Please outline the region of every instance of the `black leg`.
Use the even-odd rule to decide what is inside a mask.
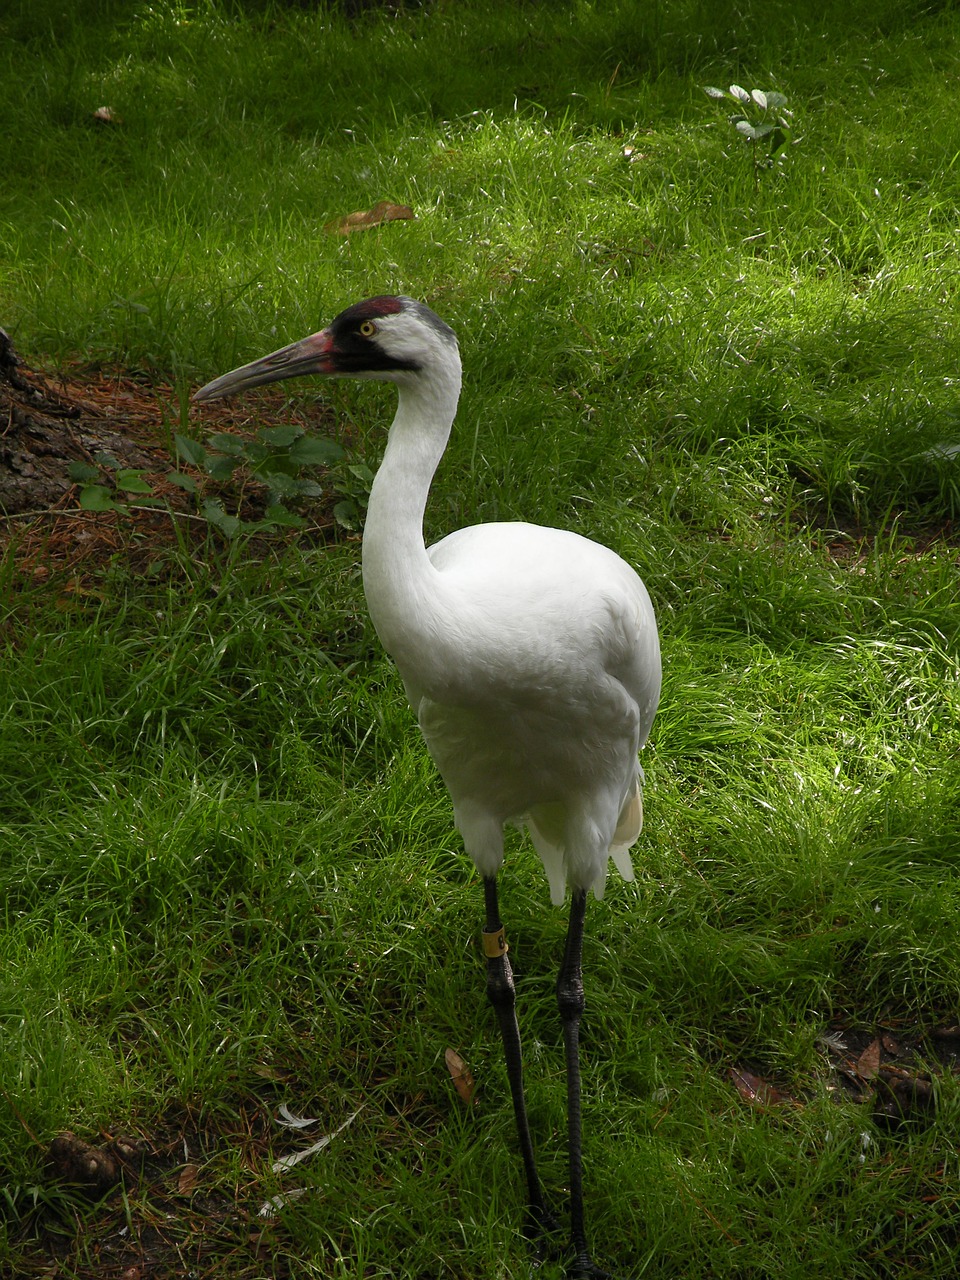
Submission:
[[[569,1149],[571,1204],[571,1234],[575,1258],[567,1273],[571,1280],[610,1280],[609,1274],[595,1265],[589,1256],[584,1221],[579,1053],[579,1029],[584,1006],[584,991],[582,977],[582,952],[586,906],[586,890],[578,890],[573,895],[564,955],[557,983],[557,999],[563,1027],[567,1072]]]
[[[522,1077],[521,1045],[515,1007],[515,988],[498,906],[496,878],[484,878],[486,922],[483,932],[483,944],[487,965],[487,994],[499,1021],[515,1115],[517,1132],[528,1186],[529,1224],[528,1233],[542,1249],[544,1234],[556,1231],[557,1225],[546,1207],[536,1166],[526,1109]]]

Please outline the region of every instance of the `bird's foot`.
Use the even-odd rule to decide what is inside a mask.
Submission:
[[[579,1252],[566,1271],[567,1280],[615,1280],[611,1273],[600,1267],[590,1259],[589,1255],[584,1252]]]
[[[527,1212],[527,1220],[524,1227],[524,1234],[529,1242],[533,1256],[532,1263],[535,1269],[547,1261],[559,1259],[562,1255],[562,1247],[557,1239],[562,1229],[555,1217],[542,1205],[538,1206],[530,1205]]]

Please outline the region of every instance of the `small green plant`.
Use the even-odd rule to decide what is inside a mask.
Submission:
[[[748,91],[735,83],[726,90],[706,85],[703,90],[712,100],[734,104],[735,110],[728,118],[739,135],[750,148],[755,186],[759,186],[761,170],[772,168],[778,153],[784,145],[789,128],[788,118],[791,113],[786,109],[787,97],[780,92],[757,89]]]
[[[370,493],[374,478],[374,472],[364,463],[346,463],[335,468],[333,476],[335,491],[342,496],[334,507],[334,517],[338,524],[349,532],[358,532],[362,529]]]
[[[79,505],[83,510],[128,512],[130,499],[135,499],[138,505],[163,506],[162,500],[154,495],[153,487],[142,470],[123,468],[112,454],[102,451],[94,454],[94,463],[79,461],[71,462],[68,467],[68,475],[73,482],[80,485]]]
[[[318,497],[325,491],[318,481],[305,473],[309,467],[342,464],[346,454],[337,442],[307,433],[303,427],[295,424],[260,429],[252,441],[227,433],[213,433],[204,444],[178,432],[175,436],[176,458],[202,474],[198,475],[180,468],[167,472],[165,479],[195,497],[198,513],[230,539],[240,532],[257,532],[279,527],[301,528],[307,522],[289,506],[298,499]],[[110,453],[98,452],[91,463],[76,461],[68,466],[69,479],[80,485],[79,504],[83,510],[128,514],[132,502],[137,506],[162,507],[166,504],[149,475],[142,470],[123,468]],[[342,471],[350,476],[345,487],[337,486],[344,496],[334,509],[335,520],[348,529],[360,528],[370,478],[365,466],[343,466]],[[249,479],[267,486],[263,515],[251,521],[228,511],[222,497],[209,494],[205,479],[223,485],[234,481],[237,472],[243,472],[233,506],[240,510]]]
[[[177,432],[175,446],[179,458],[218,482],[229,482],[241,467],[253,479],[267,485],[267,496],[263,518],[253,521],[246,521],[228,512],[219,497],[202,496],[198,478],[177,469],[166,478],[197,497],[201,514],[227,536],[279,526],[302,527],[306,521],[287,506],[292,499],[320,497],[324,489],[317,481],[304,473],[305,468],[320,465],[331,466],[345,457],[342,447],[331,440],[309,434],[297,423],[277,427],[261,428],[252,441],[227,433],[213,433],[205,445]]]

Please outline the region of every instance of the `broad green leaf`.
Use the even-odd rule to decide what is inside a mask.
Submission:
[[[278,470],[262,477],[268,485],[272,494],[281,495],[292,495],[299,492],[299,482],[297,478],[283,471]]]
[[[197,482],[194,477],[177,471],[171,471],[166,474],[166,480],[171,483],[175,484],[189,493],[194,494],[197,490]]]
[[[787,99],[786,95],[776,91],[772,91],[765,94],[766,98],[767,106],[772,109],[776,109],[785,106]]]
[[[207,439],[208,447],[218,452],[234,456],[242,456],[246,449],[246,443],[243,439],[228,433],[213,433]]]
[[[272,448],[276,449],[287,448],[304,435],[304,427],[293,424],[270,428],[261,428],[257,433],[257,439]]]
[[[68,466],[68,474],[71,480],[77,483],[89,483],[95,481],[99,478],[100,472],[99,468],[83,461],[71,461]]]
[[[241,527],[240,520],[226,512],[221,502],[217,499],[207,499],[202,505],[201,509],[202,513],[209,523],[220,529],[228,538],[234,537]]]
[[[762,90],[755,89],[750,93],[754,101],[761,109],[766,110],[768,105],[768,99],[766,95]]]
[[[212,454],[207,457],[206,468],[207,474],[212,478],[219,481],[229,480],[240,463],[240,459],[219,454]]]
[[[116,457],[109,453],[104,451],[98,451],[93,454],[95,462],[101,466],[107,466],[114,470],[119,469],[120,465]]]
[[[90,511],[110,511],[123,509],[114,499],[112,492],[103,485],[87,485],[81,491],[79,497],[79,504],[82,509]]]
[[[732,84],[729,89],[730,95],[745,105],[750,105],[752,101],[750,94],[745,89],[738,85]]]
[[[704,92],[710,97],[714,99],[724,99],[728,96],[725,91],[713,86],[704,86]]]
[[[274,524],[294,528],[302,528],[307,524],[306,520],[295,513],[291,512],[280,503],[275,503],[268,506],[265,511],[265,519]]]
[[[359,512],[356,503],[349,499],[345,499],[335,504],[333,511],[334,518],[339,525],[349,531],[354,532],[360,528]]]
[[[247,446],[243,455],[246,463],[255,469],[260,464],[266,460],[278,455],[265,445],[257,441],[251,441]]]
[[[207,456],[207,451],[202,444],[179,433],[175,433],[175,446],[178,457],[195,466],[202,468],[205,464]]]
[[[287,453],[268,453],[266,457],[259,460],[253,470],[255,475],[269,483],[278,475],[282,476],[291,477],[298,473],[299,468]]]
[[[343,459],[345,455],[343,448],[335,441],[315,436],[303,436],[294,443],[290,449],[289,456],[301,465],[318,465],[334,463]]]
[[[128,493],[137,494],[153,494],[153,486],[143,478],[143,474],[140,470],[122,469],[117,472],[116,481],[117,486]]]
[[[770,124],[755,126],[746,121],[741,121],[737,123],[737,130],[747,139],[755,142],[771,133],[776,127]]]
[[[785,135],[782,129],[778,127],[773,130],[770,140],[770,149],[769,153],[771,157],[775,155],[783,145],[785,141]]]

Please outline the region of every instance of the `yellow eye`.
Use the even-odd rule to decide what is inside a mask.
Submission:
[[[376,325],[371,320],[366,320],[359,325],[359,333],[363,336],[368,338],[373,336],[376,331]]]

